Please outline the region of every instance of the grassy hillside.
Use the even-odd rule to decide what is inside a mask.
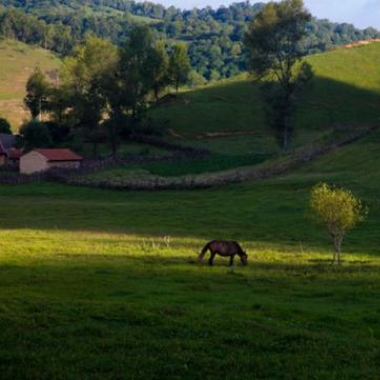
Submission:
[[[13,128],[17,128],[24,119],[30,117],[23,106],[22,100],[25,94],[25,89],[26,81],[37,65],[45,72],[51,71],[57,69],[60,63],[59,59],[51,53],[43,49],[34,47],[12,40],[0,40],[0,117],[6,117],[11,123]]]
[[[299,116],[299,127],[306,129],[315,127],[324,128],[333,125],[358,125],[380,123],[380,43],[375,42],[369,45],[356,47],[352,49],[343,48],[326,53],[310,56],[308,60],[315,70],[316,80],[303,105],[303,111]]]
[[[102,177],[111,182],[113,177],[120,183],[123,177],[148,178],[150,174],[164,176],[177,176],[187,174],[198,174],[204,172],[214,172],[244,166],[255,165],[263,160],[277,155],[279,151],[272,132],[267,126],[260,97],[259,85],[244,77],[240,77],[233,80],[216,83],[193,91],[185,91],[169,98],[162,105],[151,108],[149,116],[165,121],[168,126],[168,139],[184,144],[207,149],[212,152],[211,157],[169,166],[163,163],[124,167],[103,172],[91,177],[97,181]],[[291,150],[307,149],[319,142],[333,141],[339,137],[356,132],[369,126],[378,126],[380,121],[380,71],[377,66],[380,59],[380,42],[351,49],[339,49],[324,54],[307,57],[315,72],[315,78],[300,101],[295,121],[295,137]],[[153,176],[152,182],[158,178]]]
[[[295,146],[299,146],[334,127],[341,126],[359,126],[377,123],[380,121],[380,42],[351,49],[339,49],[326,53],[311,56],[306,59],[314,66],[315,78],[312,85],[302,100],[296,121],[296,135]],[[183,93],[177,101],[153,112],[155,116],[168,119],[172,129],[182,136],[186,141],[227,154],[238,154],[238,152],[269,152],[277,149],[272,136],[266,125],[257,84],[253,84],[247,79],[219,83],[197,90]],[[205,132],[246,132],[246,135],[230,138],[214,135],[206,136]]]

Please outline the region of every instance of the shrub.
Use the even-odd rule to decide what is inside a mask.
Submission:
[[[310,205],[315,217],[318,222],[326,227],[332,239],[334,248],[333,262],[341,263],[341,246],[343,238],[347,231],[353,228],[356,224],[364,219],[368,211],[361,201],[352,195],[351,191],[330,186],[324,183],[321,183],[313,187],[311,194]]]

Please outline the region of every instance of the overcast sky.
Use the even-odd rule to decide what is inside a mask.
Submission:
[[[325,18],[335,22],[348,22],[353,24],[357,27],[363,29],[371,26],[380,30],[380,0],[304,0],[304,3],[311,13],[318,18]],[[182,9],[203,8],[207,6],[217,8],[221,5],[228,5],[234,2],[239,2],[244,0],[149,0],[152,2],[160,3],[166,6],[174,5],[174,6]],[[251,4],[258,2],[268,2],[268,0],[250,0]]]

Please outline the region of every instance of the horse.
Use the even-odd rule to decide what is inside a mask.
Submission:
[[[198,257],[198,262],[201,262],[207,251],[209,250],[211,254],[208,262],[209,266],[212,266],[215,255],[218,254],[224,257],[230,257],[229,267],[233,265],[234,258],[235,254],[239,256],[242,263],[242,265],[246,265],[248,257],[246,253],[236,241],[211,240],[203,248]]]

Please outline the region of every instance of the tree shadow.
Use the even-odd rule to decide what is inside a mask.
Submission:
[[[378,111],[380,104],[380,80],[379,82],[379,91],[372,91],[350,85],[346,83],[324,77],[316,76],[311,87],[306,92],[304,96],[299,103],[300,107],[296,120],[299,129],[323,129],[345,127],[350,127],[352,128],[374,124],[378,124],[379,120]]]

